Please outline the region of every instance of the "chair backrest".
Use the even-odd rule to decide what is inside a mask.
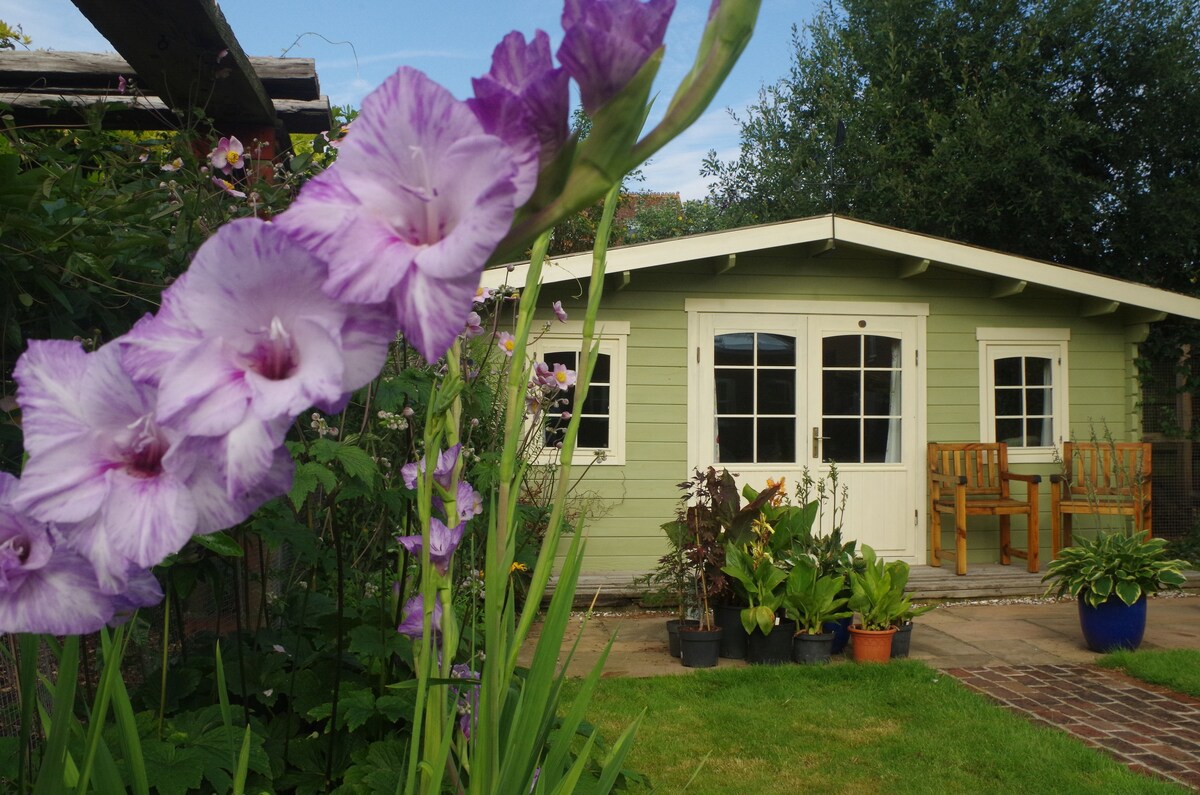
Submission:
[[[966,478],[966,496],[998,496],[1007,497],[1009,493],[1009,482],[1001,477],[1001,473],[1008,471],[1007,445],[1003,443],[930,443],[928,449],[929,472]]]
[[[1092,495],[1101,498],[1140,497],[1147,488],[1151,473],[1151,444],[1147,442],[1063,442],[1064,475],[1069,478],[1069,487],[1072,493]]]

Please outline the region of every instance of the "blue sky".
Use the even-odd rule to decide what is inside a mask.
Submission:
[[[489,70],[491,50],[504,34],[515,29],[530,35],[536,28],[546,30],[555,48],[561,38],[560,3],[550,0],[351,0],[337,4],[310,0],[229,0],[220,6],[248,55],[287,55],[315,58],[323,92],[336,104],[355,104],[401,64],[419,68],[463,99],[471,94],[470,79]],[[792,24],[803,26],[817,11],[819,0],[764,0],[753,41],[709,110],[689,131],[657,154],[645,171],[643,189],[679,192],[686,198],[702,198],[708,190],[698,171],[706,151],[714,148],[726,159],[737,152],[737,129],[725,109],[740,110],[756,99],[760,88],[786,75],[790,61]],[[106,51],[112,49],[69,0],[0,0],[0,20],[22,25],[35,47],[58,50]],[[710,0],[679,0],[667,36],[667,51],[657,82],[664,106],[675,85],[691,65]]]

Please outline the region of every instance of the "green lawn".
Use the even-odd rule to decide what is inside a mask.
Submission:
[[[1200,697],[1200,651],[1189,649],[1170,650],[1122,651],[1105,655],[1096,662],[1101,666],[1120,669],[1134,677],[1178,692]]]
[[[649,776],[658,793],[898,793],[1152,793],[1185,792],[1174,785],[1142,777],[1061,732],[1031,724],[966,690],[954,680],[916,661],[895,661],[887,665],[806,667],[796,666],[734,668],[644,679],[609,679],[602,682],[588,715],[607,739],[615,738],[644,708],[647,712],[627,767]]]

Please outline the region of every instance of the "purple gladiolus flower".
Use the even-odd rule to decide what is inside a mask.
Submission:
[[[240,522],[268,498],[286,492],[290,484],[291,462],[286,450],[278,450],[257,487],[229,497],[224,489],[225,474],[218,463],[217,440],[195,439],[158,422],[155,416],[156,388],[134,382],[121,367],[117,343],[109,343],[93,353],[85,353],[79,343],[55,340],[31,342],[13,370],[22,409],[25,448],[29,456],[12,504],[35,519],[55,522],[67,543],[91,562],[106,594],[123,591],[130,568],[148,569],[183,547],[192,535],[214,532]]]
[[[564,309],[560,300],[553,302],[552,309],[557,319],[561,322],[565,323],[568,319],[568,315],[565,309]]]
[[[465,663],[452,665],[451,672],[451,679],[467,680],[462,687],[451,685],[451,694],[456,703],[456,708],[459,714],[459,727],[465,739],[470,739],[478,708],[480,689],[480,675],[471,669],[469,664]]]
[[[127,579],[128,587],[123,593],[114,595],[101,591],[92,563],[66,545],[55,527],[35,520],[17,511],[10,501],[19,483],[13,476],[0,471],[0,633],[40,633],[58,635],[84,634],[94,632],[115,619],[120,620],[135,608],[159,603],[162,593],[155,578],[147,571],[131,572]]]
[[[444,488],[449,488],[452,473],[462,447],[460,442],[440,453],[434,472],[434,481]],[[410,489],[417,489],[417,477],[426,470],[426,456],[418,462],[411,462],[401,467],[401,474],[406,487]]]
[[[521,33],[514,31],[507,35],[494,50],[491,71],[483,77],[473,79],[474,99],[468,101],[488,133],[500,136],[513,150],[518,168],[516,204],[524,204],[535,187],[539,168],[548,164],[560,151],[568,134],[569,77],[564,69],[554,66],[551,56],[548,35],[539,30],[528,44]]]
[[[288,426],[296,416],[314,404],[326,412],[340,412],[349,393],[373,379],[385,361],[392,330],[389,315],[382,307],[352,307],[328,297],[320,288],[328,272],[324,263],[281,230],[255,219],[242,219],[225,225],[199,249],[190,267],[165,293],[158,315],[145,317],[121,341],[124,365],[138,379],[159,387],[157,414],[159,421],[188,435],[225,438],[229,495],[251,488],[269,470]]]
[[[456,499],[457,510],[459,520],[463,522],[482,513],[482,497],[468,481],[462,480],[458,485]]]
[[[451,558],[461,542],[465,529],[465,521],[460,521],[453,529],[449,528],[439,519],[432,517],[430,521],[430,559],[437,571],[443,575],[447,573]],[[422,535],[398,536],[398,541],[414,556],[420,554],[423,540]]]
[[[397,628],[398,632],[415,640],[421,640],[423,633],[423,599],[421,594],[416,594],[407,601],[402,609],[401,621]],[[435,638],[440,636],[442,617],[442,606],[440,601],[435,599],[432,618],[432,632]]]
[[[433,363],[445,352],[462,329],[486,261],[508,230],[514,213],[517,173],[512,151],[500,138],[487,134],[473,110],[416,70],[402,68],[365,99],[353,131],[340,150],[336,165],[308,182],[291,208],[275,221],[329,262],[329,277],[324,286],[327,293],[345,302],[371,304],[386,302],[394,314],[394,322],[425,360]]]
[[[566,0],[562,17],[565,34],[557,54],[559,60],[579,85],[582,103],[586,112],[591,115],[622,89],[662,44],[667,25],[674,8],[673,0],[578,0]]]

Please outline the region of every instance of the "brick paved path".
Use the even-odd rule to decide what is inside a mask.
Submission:
[[[1085,665],[1015,665],[991,667],[952,668],[945,671],[969,687],[1028,717],[1048,723],[1104,751],[1139,772],[1158,775],[1200,791],[1200,700],[1137,681],[1117,672]]]

